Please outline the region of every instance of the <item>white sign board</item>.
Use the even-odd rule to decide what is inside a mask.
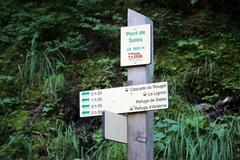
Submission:
[[[151,27],[150,23],[145,25],[141,25],[126,27],[121,27],[121,66],[126,66],[143,65],[150,64],[151,62]]]
[[[121,113],[138,112],[151,110],[164,109],[168,108],[168,86],[167,82],[158,82],[160,83],[155,83],[140,85],[122,87],[106,89],[87,91],[80,92],[80,117],[86,117],[102,115],[102,111],[108,111],[116,113]]]
[[[118,142],[127,143],[127,117],[114,113],[108,111],[104,111],[103,114],[103,134],[106,139],[113,140]]]

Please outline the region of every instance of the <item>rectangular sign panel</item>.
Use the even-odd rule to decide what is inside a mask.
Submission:
[[[150,64],[151,62],[151,27],[150,23],[145,25],[141,25],[126,27],[121,27],[121,66],[126,66],[143,65]]]
[[[168,108],[168,86],[167,82],[158,82],[160,83],[155,83],[140,85],[122,87],[106,89],[97,90],[85,91],[80,92],[80,117],[86,117],[102,115],[102,111],[108,111],[116,113],[121,113],[138,112],[151,110],[164,109]]]
[[[114,113],[108,111],[104,111],[103,114],[103,134],[105,138],[111,140],[124,143],[127,143],[127,117]]]

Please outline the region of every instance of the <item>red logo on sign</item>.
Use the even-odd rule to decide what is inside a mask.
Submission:
[[[134,60],[143,58],[143,55],[139,52],[132,52],[128,53],[128,56],[129,60]]]

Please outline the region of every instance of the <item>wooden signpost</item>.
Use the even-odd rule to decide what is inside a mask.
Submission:
[[[128,86],[108,89],[85,91],[80,92],[80,117],[86,117],[103,115],[103,132],[105,138],[128,144],[128,160],[154,160],[153,145],[154,138],[153,129],[153,110],[160,109],[164,109],[168,108],[168,89],[167,82],[152,83],[154,67],[153,44],[153,22],[147,17],[128,8],[128,27],[121,27],[121,67],[127,67],[128,71]],[[128,113],[127,117],[116,114],[118,113]]]
[[[154,136],[153,131],[153,122],[154,124],[153,115],[153,111],[150,111],[146,112],[142,112],[138,113],[128,114],[128,160],[153,160],[154,156],[153,149]],[[137,66],[129,67],[128,70],[128,84],[131,85],[135,85],[142,84],[151,83],[153,78],[153,68],[154,64],[153,55],[153,22],[147,17],[134,11],[135,10],[128,9],[128,26],[133,26],[137,25],[150,24],[151,28],[150,37],[151,37],[150,42],[151,47],[150,52],[151,62],[149,65]]]

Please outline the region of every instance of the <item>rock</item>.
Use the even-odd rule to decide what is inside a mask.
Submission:
[[[195,107],[200,111],[205,112],[209,112],[213,110],[215,110],[215,106],[207,103],[200,103],[202,104],[197,104]]]
[[[239,113],[240,113],[240,93],[236,93],[230,96],[225,97],[223,100],[219,100],[215,105],[217,110],[226,112]]]
[[[201,111],[206,113],[210,119],[215,119],[220,116],[227,114],[240,114],[240,93],[236,93],[234,94],[226,97],[222,100],[220,100],[214,105],[206,103],[197,104],[195,107],[197,108],[197,110]]]

